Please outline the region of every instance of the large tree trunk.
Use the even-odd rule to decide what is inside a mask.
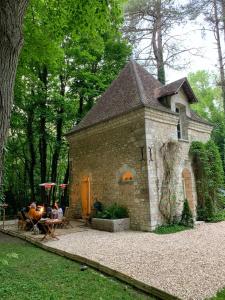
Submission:
[[[23,38],[22,29],[23,19],[27,5],[29,0],[1,0],[0,3],[0,189],[2,183],[3,161],[3,150],[9,126],[11,110],[13,99],[13,92],[15,79],[18,60],[19,54],[23,44]]]
[[[163,55],[162,35],[162,21],[161,0],[158,0],[155,5],[156,5],[156,12],[154,25],[152,31],[153,29],[152,36],[152,45],[155,58],[156,61],[157,73],[158,80],[163,84],[165,84],[165,71]]]

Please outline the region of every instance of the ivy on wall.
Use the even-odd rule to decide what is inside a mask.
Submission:
[[[161,191],[161,196],[159,204],[159,209],[165,220],[167,224],[171,224],[174,222],[176,211],[176,196],[175,187],[176,185],[174,181],[176,176],[175,175],[175,169],[176,161],[178,156],[177,154],[179,150],[179,145],[177,142],[173,141],[169,141],[169,142],[163,144],[160,150],[162,158],[163,166],[163,177]]]
[[[198,219],[204,220],[208,220],[212,218],[216,212],[221,206],[221,200],[219,190],[224,184],[224,176],[222,163],[218,148],[217,147],[214,142],[210,140],[210,141],[205,144],[201,142],[196,141],[191,144],[190,150],[190,154],[192,158],[192,162],[196,183],[197,199],[198,197],[197,206],[197,215]]]

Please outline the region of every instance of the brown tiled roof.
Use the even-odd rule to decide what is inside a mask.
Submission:
[[[191,111],[191,117],[190,119],[194,121],[195,121],[208,125],[213,126],[213,124],[199,116],[197,113],[191,110],[190,113]]]
[[[81,121],[81,122],[72,129],[67,135],[72,134],[72,133],[110,119],[141,107],[151,107],[171,113],[171,110],[165,107],[160,100],[163,96],[170,95],[177,93],[181,85],[189,98],[190,103],[191,102],[197,101],[191,89],[188,91],[190,87],[186,78],[181,79],[165,86],[164,86],[141,66],[134,61],[130,61],[124,68],[119,75],[102,95],[97,102]]]
[[[177,94],[181,87],[182,88],[183,88],[185,92],[190,103],[198,102],[191,87],[189,83],[188,82],[187,78],[183,78],[163,86],[155,90],[155,96],[159,99],[166,96],[170,96],[176,94]]]

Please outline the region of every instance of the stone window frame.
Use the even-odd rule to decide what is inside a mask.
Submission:
[[[175,103],[175,112],[179,114],[179,118],[177,126],[177,136],[178,140],[188,140],[188,128],[186,128],[185,123],[187,116],[187,109],[186,105],[179,103]]]

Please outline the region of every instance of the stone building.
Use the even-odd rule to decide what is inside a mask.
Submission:
[[[196,207],[197,201],[195,183],[189,153],[190,143],[195,140],[206,142],[210,136],[212,126],[195,114],[190,108],[190,104],[198,102],[186,78],[181,79],[164,86],[143,68],[132,60],[125,67],[111,85],[87,114],[67,135],[70,147],[70,212],[77,217],[86,216],[90,213],[93,202],[96,198],[105,205],[116,202],[128,208],[132,229],[138,230],[149,231],[166,221],[168,217],[179,217],[182,212],[184,199],[187,198],[194,215],[196,214]]]

